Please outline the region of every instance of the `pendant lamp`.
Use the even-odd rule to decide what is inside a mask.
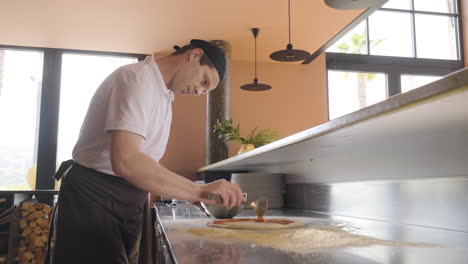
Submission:
[[[239,88],[250,91],[261,91],[268,90],[272,88],[270,85],[264,84],[259,83],[257,77],[257,66],[256,45],[256,41],[259,31],[259,29],[257,28],[252,28],[251,30],[253,34],[255,41],[255,76],[253,82],[253,83],[243,85]]]
[[[325,0],[326,5],[333,8],[337,9],[350,10],[357,9],[370,8],[378,5],[382,3],[388,1],[386,0],[351,0],[353,1],[347,0]]]
[[[302,50],[294,49],[292,44],[291,43],[291,38],[290,5],[290,0],[288,0],[288,15],[289,23],[288,21],[289,29],[289,42],[287,45],[285,50],[280,50],[272,53],[270,56],[271,59],[276,61],[287,62],[301,61],[304,60],[310,56],[310,53],[304,50]]]

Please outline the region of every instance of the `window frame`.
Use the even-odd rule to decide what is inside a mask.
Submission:
[[[440,76],[448,74],[464,67],[463,61],[431,59],[421,59],[401,57],[380,56],[372,55],[351,54],[339,53],[326,53],[326,66],[327,70],[336,70],[387,73],[387,81],[388,95],[391,96],[395,95],[401,92],[401,84],[399,79],[402,74],[433,75],[438,75]],[[328,89],[328,80],[327,82],[327,91]]]
[[[60,99],[61,74],[62,66],[62,54],[67,53],[89,55],[96,55],[124,57],[134,57],[141,61],[145,59],[149,54],[112,52],[104,51],[87,50],[48,48],[26,46],[4,45],[0,44],[0,49],[13,50],[31,50],[43,53],[43,65],[42,80],[40,101],[39,126],[37,137],[37,149],[35,149],[37,157],[37,164],[36,183],[35,190],[51,190],[55,189],[55,181],[52,176],[56,170],[56,162],[58,138],[59,107]]]
[[[464,68],[464,54],[463,43],[462,18],[460,11],[461,4],[459,0],[454,1],[457,14],[414,10],[414,0],[411,0],[411,9],[407,10],[388,8],[376,8],[371,11],[386,11],[393,12],[410,13],[412,17],[412,39],[413,57],[382,56],[378,55],[370,55],[369,34],[369,18],[370,14],[366,14],[366,18],[361,16],[351,23],[326,44],[322,49],[326,50],[343,37],[356,26],[366,19],[366,32],[367,54],[356,54],[329,52],[325,52],[326,62],[326,76],[327,80],[326,85],[327,93],[327,117],[330,121],[329,108],[330,110],[328,70],[335,70],[355,72],[372,72],[385,73],[387,77],[387,91],[388,97],[401,93],[401,76],[404,74],[442,76],[458,70]],[[417,56],[417,49],[415,25],[415,14],[421,14],[454,17],[457,19],[456,28],[457,32],[456,36],[457,60],[450,60],[419,58]]]

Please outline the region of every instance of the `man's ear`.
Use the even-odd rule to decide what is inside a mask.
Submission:
[[[196,59],[200,59],[203,54],[204,54],[203,50],[199,48],[195,48],[195,49],[189,51],[188,58],[189,61],[196,60]]]

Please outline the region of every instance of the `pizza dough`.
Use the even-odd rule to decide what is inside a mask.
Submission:
[[[238,230],[219,228],[211,228],[207,227],[201,228],[192,228],[183,231],[188,234],[207,239],[221,244],[225,241],[230,241],[234,240],[289,251],[300,253],[306,253],[322,249],[356,247],[364,247],[376,245],[402,247],[404,246],[426,248],[434,248],[441,247],[440,245],[425,243],[401,242],[377,239],[372,237],[350,233],[342,229],[342,227],[319,227],[308,226],[296,228],[275,230]],[[186,238],[191,239],[188,235]]]
[[[304,222],[297,220],[282,219],[278,218],[272,219],[265,219],[264,222],[256,222],[257,218],[241,218],[239,219],[215,220],[206,224],[211,227],[214,227],[230,229],[253,230],[267,230],[282,229],[302,227],[305,226]]]

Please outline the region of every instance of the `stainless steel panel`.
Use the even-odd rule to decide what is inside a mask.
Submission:
[[[447,229],[468,232],[468,177],[453,178],[412,179],[396,181],[373,181],[321,184],[287,184],[286,191],[287,207],[297,209],[302,209],[330,214],[373,219],[399,223]]]

